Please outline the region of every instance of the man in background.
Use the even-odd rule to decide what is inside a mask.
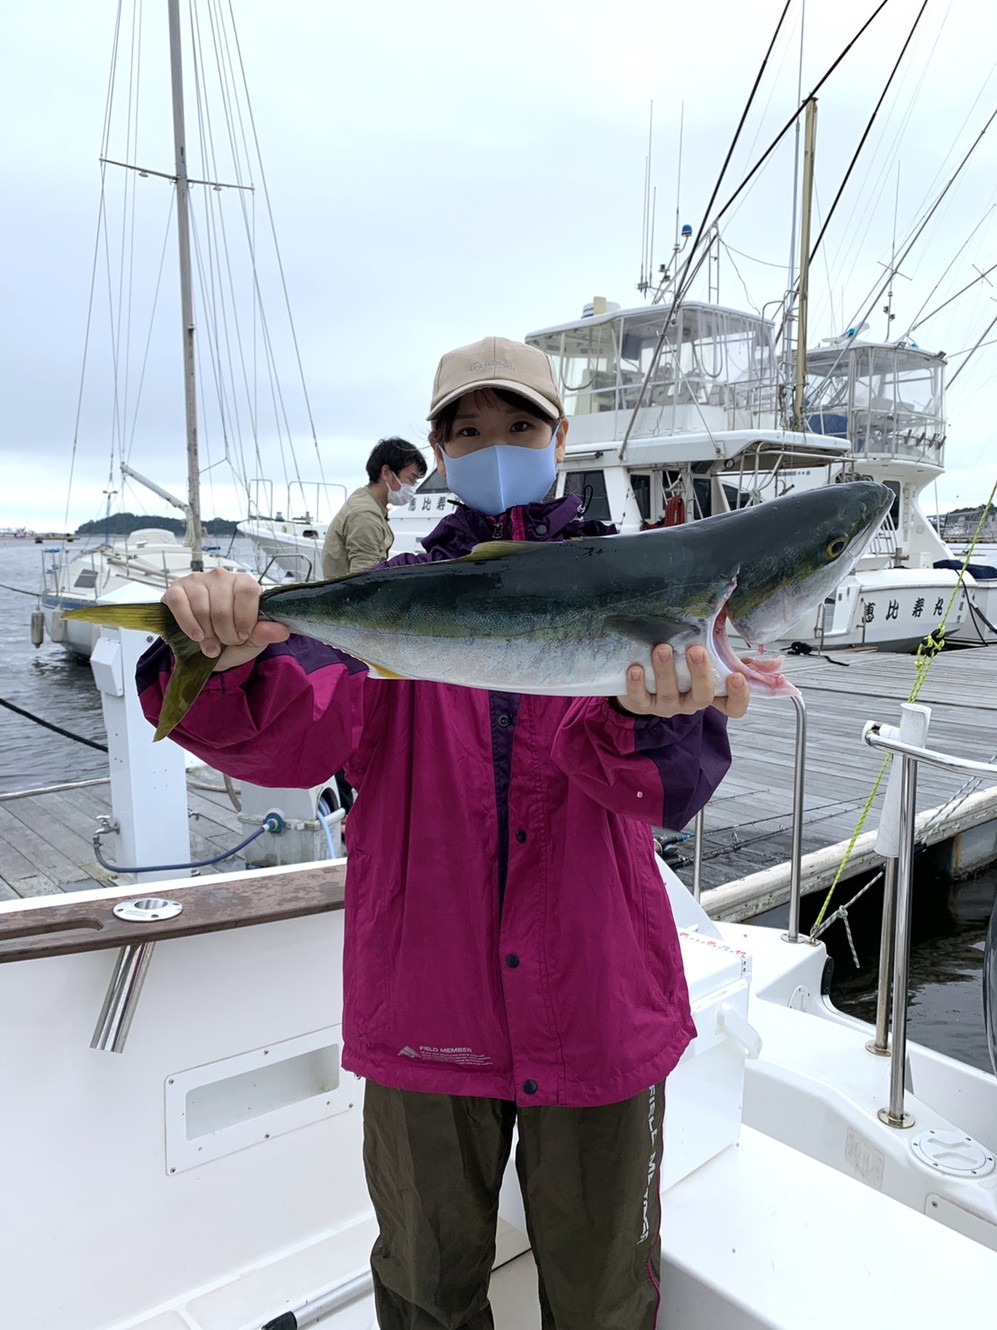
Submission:
[[[426,461],[416,446],[403,439],[393,437],[380,440],[371,453],[366,465],[369,482],[351,494],[329,525],[323,547],[322,568],[324,578],[329,579],[363,571],[387,559],[393,540],[393,532],[388,519],[388,504],[403,505],[412,501],[418,481],[427,473]]]

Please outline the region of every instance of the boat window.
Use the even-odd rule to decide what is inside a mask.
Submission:
[[[629,478],[631,487],[641,519],[646,522],[651,521],[651,476],[647,474],[641,474],[631,473]]]
[[[813,431],[848,439],[854,451],[918,455],[930,448],[939,449],[944,438],[944,404],[941,360],[910,346],[897,347],[855,344],[815,352],[808,356],[807,420]]]
[[[564,494],[577,494],[584,499],[588,499],[585,516],[591,519],[608,522],[613,521],[608,499],[604,472],[597,470],[592,471],[570,471],[565,474]]]
[[[97,573],[95,569],[82,569],[76,579],[74,585],[79,588],[84,589],[90,589],[96,586],[97,580]]]
[[[615,409],[618,367],[617,339],[619,322],[613,321],[583,323],[576,327],[530,340],[532,344],[540,346],[552,359],[562,394],[566,415],[577,415]]]

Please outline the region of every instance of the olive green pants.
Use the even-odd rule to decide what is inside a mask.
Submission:
[[[659,1084],[623,1103],[584,1109],[553,1107],[520,1108],[508,1101],[401,1091],[367,1082],[364,1107],[364,1163],[379,1232],[371,1257],[379,1327],[389,1330],[494,1330],[487,1289],[494,1257],[499,1191],[516,1125],[519,1136],[516,1159],[530,1239],[539,1272],[539,1296],[543,1330],[655,1330],[658,1303],[660,1202],[658,1183],[665,1092]]]

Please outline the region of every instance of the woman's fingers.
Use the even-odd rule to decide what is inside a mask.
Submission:
[[[203,653],[212,658],[218,657],[225,648],[258,644],[250,642],[259,621],[260,586],[250,574],[214,569],[206,573],[194,573],[175,582],[162,598],[173,614],[181,631],[199,644]],[[289,635],[282,625],[277,637],[265,632],[260,646]]]
[[[619,694],[617,700],[621,707],[632,713],[668,717],[699,712],[712,705],[731,718],[739,718],[746,711],[751,690],[743,674],[736,672],[726,680],[727,696],[716,697],[716,686],[708,654],[702,646],[691,646],[684,655],[689,681],[686,691],[681,691],[672,648],[667,644],[659,644],[652,651],[652,666],[654,677],[654,691],[647,689],[644,669],[637,664],[628,668],[625,694]]]

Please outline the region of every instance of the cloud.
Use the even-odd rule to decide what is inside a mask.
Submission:
[[[237,481],[266,473],[280,487],[298,474],[357,483],[371,442],[390,432],[423,441],[427,393],[439,353],[491,330],[513,336],[573,318],[594,294],[636,304],[649,113],[654,102],[655,263],[669,262],[677,221],[698,227],[783,4],[722,0],[703,6],[509,1],[499,12],[447,1],[349,6],[246,0],[238,7],[240,53],[253,99],[254,121],[196,110],[199,88],[187,77],[191,169],[255,189],[223,198],[230,228],[197,297],[202,457],[211,502],[241,501]],[[5,466],[0,525],[62,521],[71,464],[70,521],[92,518],[104,504],[113,450],[172,490],[184,488],[183,391],[169,184],[154,177],[127,180],[137,203],[133,221],[110,208],[126,174],[107,168],[109,235],[89,307],[100,192],[99,152],[113,39],[113,7],[49,0],[45,7],[7,6],[0,21],[0,39],[11,54],[0,95],[11,133],[5,145],[5,202],[1,218],[5,406],[0,441]],[[889,326],[881,277],[982,127],[993,99],[982,0],[967,0],[923,21],[813,267],[810,330],[815,342],[867,314],[871,336],[898,335],[997,260],[992,234],[997,128],[982,143],[895,278]],[[709,274],[724,303],[768,305],[785,289],[792,242],[793,134],[725,216],[719,258]],[[797,84],[811,88],[873,9],[866,0],[808,7],[802,74],[797,71],[799,7],[792,7],[717,198],[724,203],[795,108]],[[824,218],[918,7],[888,5],[820,93],[816,162],[818,221]],[[165,17],[146,17],[141,113],[125,135],[124,96],[113,101],[108,155],[170,172],[170,120],[166,110]],[[950,394],[949,472],[937,488],[963,502],[989,446],[990,349],[981,349]],[[914,333],[920,344],[953,352],[972,346],[997,310],[983,281]],[[243,230],[240,201],[262,254],[272,208],[283,268],[261,263],[262,303],[274,345],[270,366],[237,243]],[[242,347],[220,309],[228,264],[239,294]],[[240,402],[215,390],[221,364],[240,385]],[[248,169],[256,134],[266,173]],[[116,59],[123,75],[130,45],[123,33]],[[208,220],[200,213],[198,240],[208,252]],[[292,342],[284,305],[285,283],[297,340]]]

